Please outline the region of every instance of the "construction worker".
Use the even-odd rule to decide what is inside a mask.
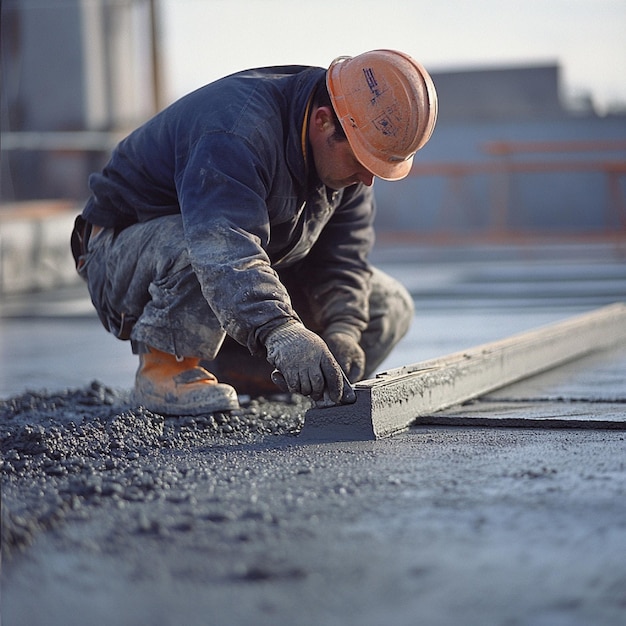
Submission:
[[[139,361],[134,390],[135,401],[156,413],[175,415],[208,413],[238,408],[238,394],[259,395],[287,391],[337,403],[355,400],[350,384],[373,373],[408,329],[414,311],[411,297],[399,283],[368,264],[373,239],[374,199],[372,189],[373,177],[396,181],[408,175],[415,152],[429,140],[436,121],[437,99],[433,82],[422,66],[407,55],[393,50],[378,50],[336,60],[327,68],[292,66],[248,70],[220,79],[178,100],[132,133],[117,146],[103,171],[89,177],[91,195],[72,232],[72,246],[79,273],[87,282],[92,301],[105,328],[121,339],[129,339]]]

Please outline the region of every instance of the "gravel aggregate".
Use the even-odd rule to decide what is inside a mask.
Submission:
[[[193,450],[201,447],[261,442],[268,437],[292,437],[300,431],[310,401],[298,396],[278,396],[272,399],[260,398],[248,401],[235,411],[203,416],[166,417],[129,404],[129,395],[93,381],[88,387],[50,394],[43,392],[28,392],[0,402],[0,438],[2,489],[2,549],[5,556],[29,545],[39,532],[51,529],[66,517],[80,514],[81,509],[111,500],[121,507],[126,502],[149,501],[163,496],[176,504],[190,499],[186,492],[169,494],[179,479],[177,472],[167,467],[140,467],[142,460],[160,450]],[[143,531],[160,530],[162,525],[142,515],[140,525]]]

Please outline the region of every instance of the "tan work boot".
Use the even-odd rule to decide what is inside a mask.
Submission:
[[[147,347],[147,352],[139,355],[140,363],[136,376],[134,394],[134,401],[152,411],[168,415],[195,415],[237,409],[239,405],[236,390],[229,385],[219,383],[214,375],[199,365],[199,358],[179,358],[151,347]]]

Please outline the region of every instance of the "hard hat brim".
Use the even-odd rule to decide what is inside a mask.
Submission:
[[[349,124],[342,124],[349,144],[357,160],[369,171],[378,178],[389,181],[395,181],[403,179],[409,174],[412,167],[414,157],[412,156],[405,160],[400,160],[393,162],[377,158],[369,152],[368,147],[364,145],[359,134],[355,132]]]

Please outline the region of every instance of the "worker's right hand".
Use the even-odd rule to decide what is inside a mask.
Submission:
[[[333,402],[340,404],[343,393],[344,381],[342,371],[326,344],[321,338],[298,322],[290,322],[272,331],[266,339],[267,359],[283,376],[289,391],[312,397],[314,401],[321,399],[326,391]]]

